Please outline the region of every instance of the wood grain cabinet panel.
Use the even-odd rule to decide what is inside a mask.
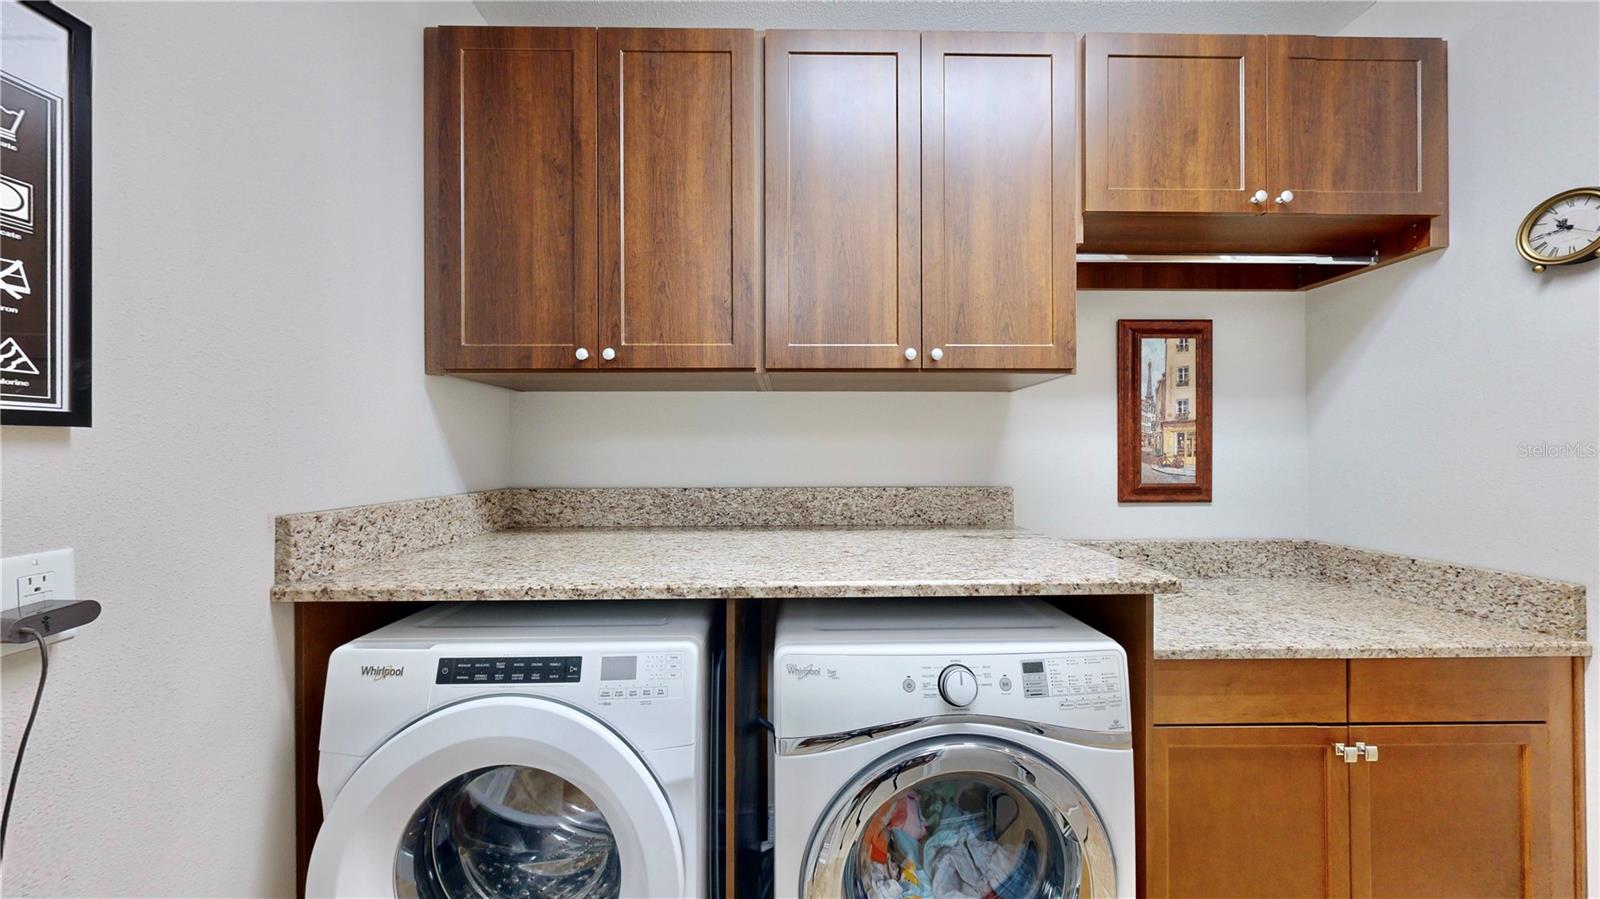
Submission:
[[[1084,208],[1086,212],[1260,212],[1264,208],[1248,202],[1253,192],[1265,188],[1268,38],[1261,36],[1130,34],[1088,34],[1084,40]]]
[[[750,30],[602,29],[599,34],[600,343],[615,352],[614,360],[601,359],[600,368],[751,369],[756,365],[757,177],[756,36]]]
[[[1331,745],[1346,739],[1346,727],[1154,727],[1148,758],[1146,818],[1148,895],[1189,899],[1286,899],[1290,897],[1348,897],[1350,893],[1348,827],[1350,766],[1337,759]]]
[[[766,33],[766,365],[773,369],[916,369],[921,360],[905,358],[905,349],[921,347],[920,133],[919,40],[918,33],[777,31]]]
[[[1288,204],[1271,203],[1274,212],[1296,214],[1397,215],[1433,216],[1445,213],[1447,186],[1445,44],[1436,39],[1276,36],[1271,39],[1269,122],[1269,190],[1275,198],[1287,188],[1294,196]]]
[[[575,357],[577,347],[594,344],[596,307],[595,32],[584,29],[442,27],[427,29],[425,40],[425,103],[430,129],[425,145],[427,360],[429,370],[531,370],[587,367]]]
[[[923,327],[925,370],[958,369],[1071,370],[1075,359],[1076,183],[1075,152],[1075,40],[1070,34],[926,33],[922,40],[923,238]]]
[[[1497,724],[1493,725],[1351,726],[1350,739],[1378,747],[1377,760],[1351,765],[1351,865],[1354,896],[1452,899],[1551,896],[1552,851],[1548,811],[1553,800],[1548,783],[1548,728],[1543,725]]]

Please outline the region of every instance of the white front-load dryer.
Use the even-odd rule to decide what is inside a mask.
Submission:
[[[325,815],[309,864],[305,894],[312,897],[413,897],[419,899],[567,896],[655,899],[703,895],[708,798],[706,743],[709,603],[643,602],[442,603],[336,649],[329,660],[317,775]]]
[[[1126,654],[1117,643],[1039,600],[986,598],[962,600],[806,601],[788,603],[778,612],[770,703],[777,747],[773,773],[775,895],[781,899],[934,899],[993,896],[1003,899],[1135,896],[1134,778]]]

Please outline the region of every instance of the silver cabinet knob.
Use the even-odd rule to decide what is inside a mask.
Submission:
[[[608,361],[614,360],[616,356],[616,352],[612,347],[607,347],[602,350],[601,355],[601,359]]]
[[[589,351],[583,347],[578,347],[575,352],[575,358],[579,361],[586,361],[589,357]]]
[[[1283,190],[1275,200],[1275,203],[1279,205],[1286,205],[1292,202],[1294,198],[1293,192],[1289,190]]]
[[[1337,757],[1347,764],[1354,764],[1359,760],[1360,750],[1355,746],[1350,746],[1341,742],[1337,742],[1333,744],[1333,749]]]
[[[1264,189],[1259,189],[1249,198],[1249,202],[1253,205],[1262,205],[1268,200],[1269,196],[1268,192]]]
[[[904,352],[904,357],[909,361],[917,359],[918,352],[915,348],[907,347]]]
[[[930,351],[930,358],[934,361],[938,361],[942,359],[944,355],[942,348],[936,347]]]

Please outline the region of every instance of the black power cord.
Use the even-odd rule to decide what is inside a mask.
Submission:
[[[40,705],[48,671],[48,649],[42,634],[30,628],[21,628],[16,633],[32,637],[39,647],[41,662],[41,670],[32,707],[20,740],[5,796],[3,813],[0,813],[0,859],[3,859],[4,848],[14,796],[25,751]]]

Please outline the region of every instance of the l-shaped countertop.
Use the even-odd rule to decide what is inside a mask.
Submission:
[[[1074,541],[1015,528],[1009,487],[918,487],[914,488],[517,488],[279,517],[273,599],[279,602],[565,600],[663,598],[868,597],[1155,594],[1155,654],[1158,659],[1588,655],[1584,589],[1578,585],[1301,540],[1194,540]]]

